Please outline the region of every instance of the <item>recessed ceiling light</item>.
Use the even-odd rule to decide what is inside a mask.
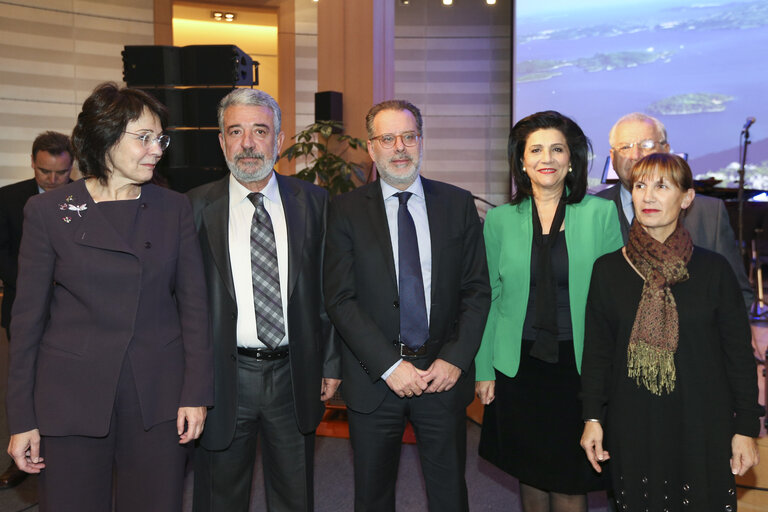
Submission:
[[[447,5],[445,6],[451,5],[453,4],[453,0],[442,0],[443,5]]]

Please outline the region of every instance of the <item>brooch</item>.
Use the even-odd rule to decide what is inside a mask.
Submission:
[[[72,211],[77,212],[78,217],[82,217],[81,212],[87,210],[87,204],[84,203],[79,205],[73,203],[74,198],[71,194],[64,199],[67,202],[59,204],[59,209],[63,211]],[[66,216],[61,219],[67,223],[71,223],[72,217]]]

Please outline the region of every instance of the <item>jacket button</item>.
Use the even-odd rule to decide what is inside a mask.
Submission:
[[[398,300],[396,300],[393,303],[393,307],[398,310],[400,305]]]
[[[151,242],[147,241],[146,241],[144,245],[146,249],[150,249],[152,245]]]
[[[140,207],[143,209],[146,209],[147,208],[147,204],[145,203],[141,203]]]
[[[237,313],[235,312],[233,312],[231,316],[232,318],[233,319],[237,319]]]
[[[236,361],[236,356],[233,354],[230,355],[232,361]]]

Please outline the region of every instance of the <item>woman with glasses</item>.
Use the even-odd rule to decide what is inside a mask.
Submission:
[[[7,407],[11,437],[8,450],[21,470],[39,474],[40,511],[110,511],[114,502],[118,511],[180,511],[185,462],[191,442],[201,434],[208,404],[212,404],[212,363],[203,268],[189,203],[184,196],[147,183],[170,140],[162,131],[167,109],[144,92],[107,83],[97,87],[84,103],[72,136],[76,158],[84,179],[31,198],[26,206],[19,260],[18,292],[13,313]]]
[[[669,154],[652,154],[638,161],[631,170],[631,187],[635,216],[625,247],[602,257],[594,264],[586,312],[586,335],[582,371],[583,415],[585,422],[581,444],[596,471],[608,460],[618,510],[735,512],[737,504],[734,475],[742,475],[759,460],[755,439],[760,429],[755,365],[750,346],[751,335],[740,290],[730,264],[720,255],[693,245],[691,237],[680,221],[681,211],[690,207],[694,199],[692,172],[683,158]]]
[[[522,507],[525,512],[575,512],[587,510],[586,493],[603,487],[603,482],[584,459],[578,444],[583,424],[578,393],[584,330],[584,312],[592,264],[598,257],[621,246],[622,242],[616,209],[609,201],[586,195],[590,142],[575,122],[555,111],[544,111],[524,118],[513,127],[508,146],[509,162],[516,190],[510,203],[488,212],[484,232],[493,302],[476,361],[476,393],[486,406],[480,443],[480,455],[519,479]]]

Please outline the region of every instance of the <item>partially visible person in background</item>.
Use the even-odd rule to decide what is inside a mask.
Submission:
[[[587,510],[586,493],[604,488],[604,482],[584,460],[578,443],[582,429],[579,378],[584,337],[584,313],[592,264],[599,256],[621,247],[621,235],[615,208],[606,200],[586,195],[590,142],[575,121],[552,110],[525,117],[513,127],[508,146],[509,162],[516,189],[512,202],[487,212],[484,234],[493,299],[489,316],[477,358],[476,394],[486,406],[479,449],[480,455],[519,480],[522,507],[525,512],[582,512]]]
[[[24,210],[24,237],[20,247],[17,295],[12,314],[7,409],[11,436],[8,451],[22,471],[40,474],[38,491],[40,511],[75,512],[111,510],[114,501],[118,510],[181,511],[184,470],[191,442],[201,434],[207,408],[213,401],[212,357],[202,260],[188,200],[180,194],[147,184],[170,139],[162,131],[167,109],[144,92],[103,83],[85,100],[72,137],[79,168],[86,178],[30,198]]]
[[[750,353],[750,330],[734,271],[722,255],[695,245],[682,220],[682,213],[694,203],[693,179],[688,164],[678,156],[661,153],[645,156],[632,167],[630,185],[635,216],[625,248],[600,257],[594,266],[586,311],[586,335],[582,372],[582,388],[584,428],[581,444],[596,472],[608,458],[617,510],[687,511],[708,512],[736,511],[737,504],[734,475],[742,475],[759,461],[756,440],[762,408],[758,405],[755,363]]]
[[[11,320],[11,311],[16,293],[16,280],[18,268],[18,256],[22,233],[23,209],[28,199],[33,196],[59,187],[70,182],[73,159],[73,151],[68,135],[52,131],[47,131],[38,135],[32,144],[31,165],[35,177],[0,188],[0,279],[3,285],[2,304],[0,316],[0,325],[5,329],[10,341],[9,327]],[[28,474],[20,470],[12,459],[9,466],[0,476],[0,489],[12,488],[21,483]]]

